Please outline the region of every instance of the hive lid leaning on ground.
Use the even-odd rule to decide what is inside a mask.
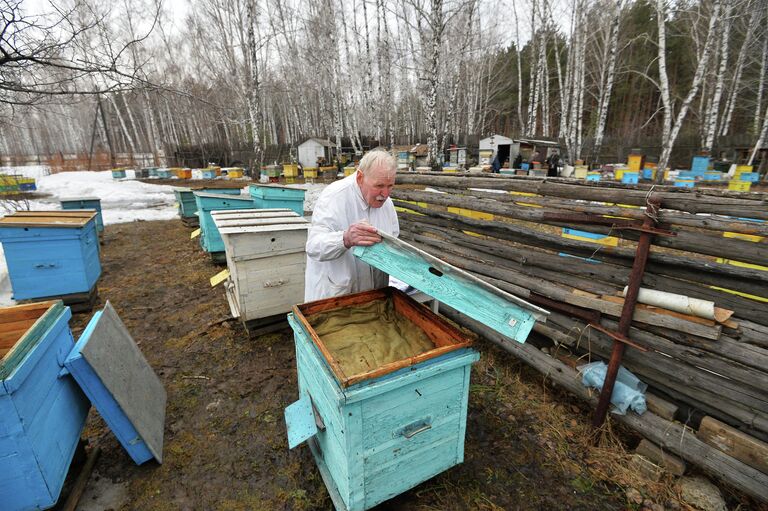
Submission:
[[[85,226],[89,221],[96,217],[97,212],[89,210],[69,210],[65,211],[17,211],[0,219],[0,227],[43,227],[66,228],[77,228]]]
[[[139,465],[154,457],[161,464],[166,402],[167,397],[165,389],[110,303],[108,301],[103,310],[96,313],[65,360],[64,365],[97,409],[109,427],[133,460]]]
[[[545,321],[549,312],[500,289],[405,242],[381,232],[382,242],[367,247],[357,246],[352,250],[354,255],[369,264],[429,295],[451,307],[492,328],[501,334],[521,343],[525,341],[536,321]]]

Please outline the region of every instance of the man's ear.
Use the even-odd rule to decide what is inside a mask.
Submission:
[[[362,182],[363,178],[363,174],[362,172],[358,170],[356,173],[356,181],[359,186]]]

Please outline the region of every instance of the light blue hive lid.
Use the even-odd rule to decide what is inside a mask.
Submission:
[[[96,313],[87,326],[64,362],[64,366],[83,390],[127,452],[136,463],[140,464],[152,458],[162,463],[162,454],[166,399],[165,389],[112,306],[108,301],[103,310]]]
[[[383,241],[367,247],[359,246],[353,247],[353,253],[356,257],[434,298],[520,343],[524,343],[535,322],[546,321],[547,311],[497,288],[461,269],[453,266],[405,242],[385,233],[380,233]]]

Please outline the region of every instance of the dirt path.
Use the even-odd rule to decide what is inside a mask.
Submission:
[[[95,412],[91,412],[85,436],[103,447],[81,509],[192,510],[326,510],[333,508],[307,446],[288,451],[282,409],[297,398],[294,348],[290,331],[250,340],[238,323],[226,321],[229,311],[221,288],[211,288],[208,279],[222,268],[212,264],[180,221],[122,223],[106,228],[102,257],[104,272],[99,284],[101,301],[110,300],[164,384],[168,394],[163,466],[151,461],[140,467],[134,465]],[[473,367],[467,431],[465,463],[376,508],[380,510],[549,509],[622,509],[626,507],[622,486],[605,480],[599,460],[606,453],[585,448],[587,412],[542,388],[541,377],[481,341],[482,360]],[[73,332],[77,338],[91,314],[74,315]]]

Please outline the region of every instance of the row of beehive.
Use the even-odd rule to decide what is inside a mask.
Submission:
[[[151,167],[133,170],[136,179],[149,178],[170,179],[174,177],[180,179],[214,179],[218,177],[225,176],[231,179],[237,179],[242,178],[244,174],[244,170],[239,167],[227,167],[223,168],[218,166],[199,169],[194,169],[178,167],[167,168]],[[121,168],[111,170],[113,179],[123,179],[127,177],[126,169]]]

